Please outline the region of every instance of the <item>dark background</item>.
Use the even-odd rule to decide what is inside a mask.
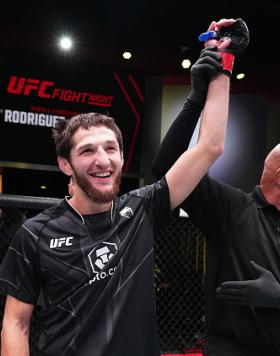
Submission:
[[[73,35],[76,45],[75,50],[64,58],[72,65],[82,65],[86,63],[99,63],[111,65],[115,67],[123,67],[127,70],[138,70],[148,75],[170,73],[185,73],[180,64],[181,58],[187,54],[193,59],[197,58],[201,45],[197,40],[198,35],[207,29],[210,22],[222,18],[242,18],[247,22],[251,35],[251,42],[248,49],[237,66],[248,72],[248,80],[259,79],[267,79],[260,85],[275,86],[279,77],[278,67],[280,56],[278,41],[280,10],[280,0],[256,1],[225,0],[207,1],[202,0],[190,1],[166,1],[152,0],[133,1],[129,0],[117,1],[82,1],[50,0],[48,1],[10,1],[5,3],[5,9],[1,8],[0,37],[0,42],[2,57],[6,51],[14,50],[15,56],[23,51],[39,53],[43,59],[46,55],[49,61],[63,61],[63,55],[57,50],[57,39],[62,33]],[[128,62],[121,59],[122,50],[131,50],[134,54],[133,58]]]
[[[260,172],[262,161],[266,152],[262,151],[254,156],[254,147],[268,147],[279,140],[277,121],[278,112],[270,108],[279,104],[280,58],[278,40],[280,12],[280,1],[253,2],[223,0],[211,2],[199,0],[193,1],[127,1],[52,1],[9,1],[1,11],[0,32],[0,85],[1,91],[0,108],[9,107],[28,111],[31,105],[46,105],[34,98],[28,101],[12,96],[2,96],[9,75],[14,74],[47,80],[55,80],[58,87],[84,90],[103,89],[109,94],[113,91],[117,99],[111,110],[107,113],[115,117],[124,134],[126,158],[135,128],[135,118],[130,107],[114,77],[114,73],[118,73],[128,89],[127,76],[133,74],[144,96],[147,92],[147,84],[154,77],[158,81],[157,92],[166,79],[189,83],[189,71],[181,67],[182,58],[188,57],[194,62],[198,56],[202,46],[197,39],[198,35],[207,29],[211,21],[223,18],[243,18],[249,26],[251,39],[248,49],[235,63],[234,74],[244,70],[246,77],[241,82],[232,76],[231,93],[240,95],[260,95],[264,106],[269,103],[267,111],[254,108],[254,98],[241,104],[246,106],[251,123],[254,119],[254,114],[258,114],[260,126],[265,130],[269,130],[272,139],[265,140],[266,133],[261,136],[261,145],[256,146],[259,137],[245,138],[241,142],[238,137],[234,144],[239,150],[241,156],[244,147],[251,145],[248,158],[243,160],[244,168],[241,173],[233,166],[221,177],[238,186],[250,174],[249,189]],[[12,161],[51,165],[56,165],[55,152],[51,144],[50,131],[44,128],[22,126],[16,129],[11,123],[9,128],[0,126],[0,161]],[[3,192],[9,194],[39,195],[60,197],[65,195],[67,179],[57,171],[40,170],[6,165],[1,170],[3,177]],[[141,139],[148,134],[143,131],[143,123],[148,120],[156,121],[161,108],[159,95],[155,96],[158,101],[158,110],[152,107],[156,102],[145,96],[145,103],[139,103],[134,95],[130,94],[136,109],[142,119],[130,164],[127,168],[124,176],[123,191],[136,187],[140,184],[141,166],[148,166],[142,155],[147,144]],[[57,42],[61,35],[73,36],[74,46],[72,51],[67,53],[59,50]],[[248,172],[246,161],[255,159],[258,168],[257,172]],[[123,50],[130,50],[134,56],[127,62],[121,57]],[[239,176],[238,181],[231,175],[232,170]],[[70,109],[63,102],[59,108]],[[269,120],[267,112],[274,117],[273,122]],[[70,107],[75,110],[88,111],[77,107]],[[48,189],[42,190],[40,185],[46,185]],[[152,152],[148,151],[146,156],[151,156]],[[150,115],[153,110],[158,115]]]

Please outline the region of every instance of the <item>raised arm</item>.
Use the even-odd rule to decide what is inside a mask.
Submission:
[[[181,111],[173,122],[162,142],[152,164],[151,171],[157,179],[161,178],[171,167],[178,158],[188,147],[192,137],[195,128],[206,100],[210,75],[219,73],[222,69],[221,59],[219,55],[212,50],[214,48],[207,48],[202,50],[199,58],[191,68],[191,90]]]
[[[11,296],[7,296],[3,321],[2,325],[1,340],[1,356],[29,356],[29,333],[31,316],[34,308],[34,306],[30,304],[25,303]]]
[[[249,31],[244,21],[240,19],[236,20],[230,19],[223,19],[217,22],[212,22],[208,30],[212,32],[216,31],[220,35],[220,39],[216,37],[212,39],[206,36],[209,40],[204,44],[208,47],[202,51],[199,60],[191,67],[191,92],[182,110],[170,127],[152,163],[152,171],[156,178],[163,176],[185,150],[187,149],[202,108],[205,102],[209,79],[209,75],[221,71],[220,63],[217,58],[217,55],[213,51],[217,46],[221,47],[218,50],[237,56],[241,54],[246,48],[249,42]],[[228,46],[225,46],[225,39],[231,40]]]
[[[201,122],[199,138],[197,144],[183,153],[167,173],[166,177],[170,193],[171,208],[174,209],[183,202],[192,191],[213,163],[223,152],[224,142],[226,130],[228,113],[229,93],[229,77],[224,74],[219,74],[210,81],[207,98]]]

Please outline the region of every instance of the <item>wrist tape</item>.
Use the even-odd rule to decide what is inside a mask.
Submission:
[[[222,68],[223,72],[229,76],[233,75],[232,74],[232,70],[233,70],[235,56],[233,54],[226,52],[220,52],[222,59]]]

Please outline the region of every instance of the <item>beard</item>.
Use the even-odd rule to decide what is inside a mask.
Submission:
[[[116,197],[120,190],[121,172],[117,175],[113,184],[113,187],[109,190],[105,192],[103,192],[99,190],[93,186],[92,185],[90,181],[85,175],[86,174],[79,174],[72,166],[72,168],[74,175],[74,180],[79,187],[90,199],[96,203],[101,204],[105,204],[110,202]]]

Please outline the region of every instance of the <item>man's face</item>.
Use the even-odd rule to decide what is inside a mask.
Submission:
[[[278,185],[280,182],[280,144],[279,144],[273,148],[266,158],[264,164],[264,166],[260,183],[267,186],[269,185],[273,185],[277,182]]]
[[[280,169],[280,144],[279,144],[273,148],[267,156],[264,163],[264,168],[263,173],[270,174],[275,174],[273,173]]]
[[[273,167],[274,170],[276,170],[280,168],[280,144],[276,145],[267,156],[265,160],[265,164],[271,167]]]
[[[79,128],[72,138],[73,142],[73,147],[71,151],[71,160],[70,164],[74,181],[81,190],[92,200],[97,203],[109,203],[118,194],[121,176],[121,170],[123,163],[123,157],[119,147],[115,133],[103,125],[86,130]]]

